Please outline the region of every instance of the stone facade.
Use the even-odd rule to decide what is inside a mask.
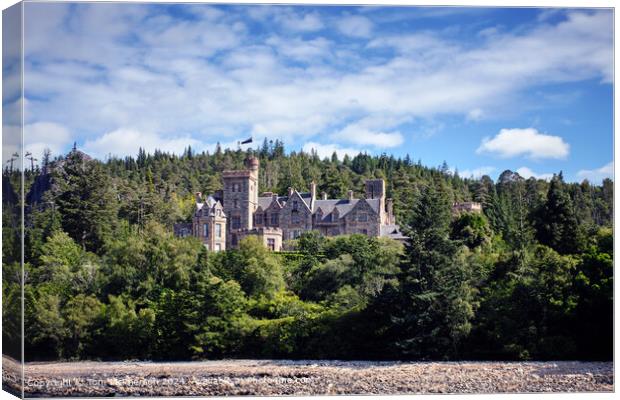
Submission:
[[[269,192],[258,195],[259,160],[251,156],[245,162],[245,170],[223,171],[224,189],[220,194],[203,203],[197,199],[197,209],[193,219],[192,234],[201,239],[209,249],[213,250],[237,247],[239,240],[249,235],[256,235],[261,237],[266,246],[275,251],[281,251],[284,241],[297,238],[305,231],[316,230],[325,236],[334,236],[348,234],[363,234],[373,237],[387,237],[402,241],[407,239],[400,231],[393,214],[393,200],[386,197],[385,181],[381,179],[366,180],[364,198],[357,199],[350,190],[346,199],[328,199],[324,192],[319,199],[316,193],[316,183],[311,183],[310,192],[299,192],[291,187],[284,196]],[[213,229],[214,224],[223,226],[219,232],[227,239],[214,242]],[[179,223],[174,232],[180,234],[187,231]],[[204,229],[210,234],[203,237]]]
[[[202,203],[201,194],[197,192],[196,197],[196,202],[197,208],[192,223],[192,232],[193,236],[199,238],[208,250],[217,251],[226,250],[227,233],[227,219],[222,204],[210,196]]]
[[[222,200],[224,211],[227,217],[227,242],[232,246],[236,246],[238,242],[238,232],[243,229],[253,229],[253,218],[258,202],[258,178],[259,160],[253,157],[245,161],[246,170],[223,171],[222,177],[224,186]]]
[[[283,246],[282,235],[282,230],[278,228],[272,228],[265,227],[261,228],[243,229],[237,232],[239,240],[241,240],[245,237],[250,235],[257,236],[269,250],[274,251],[281,251]]]
[[[458,203],[460,202],[455,202],[452,206],[452,213],[468,212],[481,213],[482,211],[482,204],[477,202],[466,202]]]

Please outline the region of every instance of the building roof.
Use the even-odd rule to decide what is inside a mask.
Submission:
[[[387,225],[381,225],[380,230],[380,236],[382,237],[386,237],[397,240],[405,240],[409,238],[403,234],[400,230],[400,229],[399,225],[393,224],[389,224]]]
[[[357,204],[361,200],[365,200],[376,213],[379,213],[380,207],[380,199],[355,199],[351,200],[347,199],[328,199],[326,200],[315,198],[314,208],[311,212],[316,213],[319,208],[321,209],[324,217],[332,213],[336,209],[338,210],[339,218],[344,216],[350,212]],[[264,196],[258,198],[258,206],[265,210],[272,204],[273,198],[272,196]],[[307,192],[299,193],[299,194],[303,201],[310,207],[311,193]],[[288,196],[277,196],[278,202],[281,206],[284,206],[288,200]]]
[[[215,209],[219,207],[220,208],[222,208],[221,203],[212,196],[208,196],[206,200],[202,203],[198,202],[196,204],[196,209],[195,213],[198,214],[206,205],[206,210],[209,210],[209,214],[211,215],[215,215]]]

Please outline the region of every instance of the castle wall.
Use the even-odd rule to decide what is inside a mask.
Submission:
[[[283,232],[283,239],[286,240],[294,239],[304,232],[312,229],[312,213],[298,193],[294,192],[292,196],[288,200],[283,208],[279,211],[279,226]]]
[[[366,201],[360,200],[353,209],[348,214],[344,216],[344,234],[363,234],[376,237],[380,236],[380,232],[381,218]]]

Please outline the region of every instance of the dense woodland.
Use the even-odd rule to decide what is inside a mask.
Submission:
[[[40,168],[25,171],[26,215],[25,228],[25,353],[28,360],[59,359],[164,359],[179,360],[233,357],[375,359],[495,359],[508,360],[579,359],[612,359],[613,331],[613,182],[607,179],[600,185],[564,182],[561,172],[548,181],[524,178],[507,170],[494,182],[489,176],[470,180],[450,171],[448,165],[432,168],[386,155],[320,159],[316,154],[286,153],[280,141],[251,150],[196,153],[189,148],[180,156],[159,152],[100,162],[75,151],[53,160],[48,152]],[[411,238],[407,247],[393,241],[357,235],[325,238],[310,232],[289,245],[294,251],[270,253],[254,238],[245,239],[237,250],[209,254],[195,238],[175,238],[171,224],[191,219],[195,192],[211,193],[221,188],[220,174],[224,169],[240,168],[248,152],[260,158],[260,190],[284,193],[289,186],[306,191],[313,180],[332,197],[344,197],[349,188],[362,197],[365,178],[384,178],[401,228]],[[6,168],[3,175],[3,336],[5,352],[18,358],[20,296],[19,173]],[[483,204],[484,214],[451,214],[452,201],[476,200]]]

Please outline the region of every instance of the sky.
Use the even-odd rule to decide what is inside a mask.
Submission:
[[[505,169],[545,179],[562,170],[566,181],[599,181],[613,175],[613,12],[609,9],[384,7],[295,6],[87,3],[25,3],[25,148],[39,156],[47,146],[55,156],[69,150],[74,142],[87,153],[103,160],[110,156],[136,155],[139,147],[182,153],[185,147],[213,151],[217,142],[236,149],[237,141],[252,137],[255,145],[267,140],[283,139],[287,151],[314,150],[322,157],[357,153],[405,155],[430,167],[446,163],[463,177],[489,175],[494,179]]]

